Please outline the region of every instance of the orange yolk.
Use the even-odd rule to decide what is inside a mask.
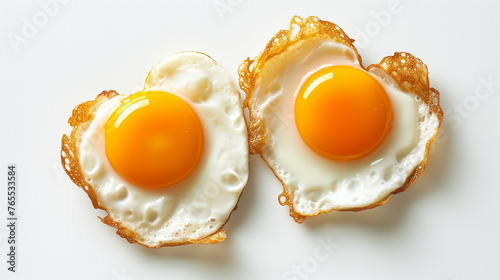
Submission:
[[[123,100],[120,106],[115,110],[105,125],[105,147],[107,157],[111,165],[118,174],[128,181],[142,187],[156,189],[170,186],[183,180],[193,172],[200,159],[204,143],[204,136],[200,121],[196,113],[190,105],[176,95],[160,91],[140,91]]]
[[[378,147],[390,131],[392,123],[392,110],[390,101],[386,92],[379,82],[365,71],[349,66],[330,66],[322,69],[311,75],[301,87],[296,99],[295,108],[295,120],[299,134],[305,143],[318,154],[324,157],[335,160],[352,160],[361,158],[369,154]]]

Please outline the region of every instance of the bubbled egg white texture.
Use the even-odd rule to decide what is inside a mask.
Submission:
[[[99,204],[105,208],[113,219],[122,221],[125,226],[140,234],[148,246],[157,246],[163,243],[172,243],[199,240],[217,232],[226,222],[237,203],[248,177],[248,154],[247,131],[240,103],[240,97],[227,73],[206,55],[194,52],[182,52],[169,57],[153,68],[146,80],[145,89],[166,91],[175,94],[191,105],[197,114],[202,124],[205,140],[203,152],[199,164],[191,175],[182,181],[168,188],[151,190],[135,186],[123,179],[113,170],[106,157],[103,128],[111,114],[121,103],[125,96],[116,96],[102,104],[95,113],[95,118],[83,132],[79,146],[80,163],[84,176],[94,188]]]
[[[284,184],[291,188],[293,195],[293,204],[295,211],[305,216],[310,216],[335,209],[348,209],[368,206],[382,200],[405,183],[407,178],[424,158],[426,144],[440,124],[437,116],[429,111],[429,107],[414,94],[402,92],[393,79],[380,69],[368,72],[380,82],[386,91],[392,104],[393,116],[392,128],[383,142],[375,151],[360,159],[349,161],[340,161],[330,160],[319,155],[309,148],[302,140],[294,121],[294,108],[295,100],[301,85],[310,75],[322,68],[335,65],[346,65],[362,69],[354,51],[348,47],[335,41],[318,38],[314,38],[299,42],[283,53],[270,59],[261,71],[259,79],[255,82],[254,95],[258,109],[266,121],[267,131],[266,143],[263,149],[263,157]]]

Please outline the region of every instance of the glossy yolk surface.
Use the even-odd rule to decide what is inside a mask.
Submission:
[[[161,188],[170,186],[183,180],[193,172],[199,161],[203,150],[204,138],[202,127],[199,119],[196,113],[190,105],[180,98],[170,93],[159,91],[140,91],[123,100],[121,105],[115,110],[105,125],[105,147],[107,157],[111,165],[118,174],[128,181],[142,187],[149,188]]]
[[[368,73],[360,69],[349,66],[332,66],[321,69],[309,77],[299,90],[295,105],[295,120],[300,136],[307,145],[318,154],[324,157],[335,160],[352,160],[364,157],[374,150],[380,145],[391,129],[392,121],[392,110],[390,101],[386,92],[379,82]]]

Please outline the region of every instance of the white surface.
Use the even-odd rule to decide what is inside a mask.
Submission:
[[[265,1],[217,0],[163,3],[159,1],[73,1],[64,4],[15,51],[8,38],[12,31],[19,35],[23,26],[36,15],[43,21],[43,10],[37,1],[0,1],[0,180],[2,187],[0,191],[0,252],[5,260],[6,235],[6,165],[15,162],[19,169],[18,273],[7,272],[6,262],[0,266],[1,279],[282,279],[499,279],[500,221],[498,211],[498,165],[500,134],[500,72],[497,65],[500,60],[500,39],[497,15],[500,5],[491,0],[472,4],[455,1],[401,1],[390,17],[385,17],[389,1],[285,1],[269,3]],[[403,193],[392,197],[385,206],[358,213],[330,213],[296,224],[277,200],[282,187],[261,159],[252,157],[249,181],[238,207],[227,224],[228,240],[216,245],[193,245],[152,250],[136,245],[130,245],[97,219],[101,212],[94,210],[86,194],[72,183],[59,166],[60,136],[70,130],[66,122],[76,105],[109,88],[128,95],[140,89],[148,71],[166,56],[184,50],[197,50],[209,54],[227,70],[236,82],[238,65],[247,56],[255,56],[278,29],[285,29],[293,14],[315,15],[338,24],[352,37],[366,28],[371,29],[370,37],[357,43],[365,65],[376,62],[395,51],[407,51],[422,59],[429,67],[431,84],[441,92],[441,104],[447,115],[425,172],[414,186]],[[481,81],[487,79],[497,82],[487,91]],[[219,15],[215,6],[221,3],[229,9]],[[327,242],[335,243],[332,247],[323,248]]]

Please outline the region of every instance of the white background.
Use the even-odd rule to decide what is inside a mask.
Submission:
[[[193,1],[66,1],[46,10],[41,6],[48,1],[0,1],[0,214],[0,261],[0,279],[265,279],[500,279],[499,161],[500,151],[500,34],[498,30],[499,2],[491,1],[397,1],[393,8],[388,1],[281,1],[219,0]],[[396,51],[407,51],[422,59],[429,67],[431,85],[441,91],[441,105],[447,114],[425,172],[411,189],[392,197],[385,206],[357,213],[347,212],[323,214],[297,225],[288,214],[288,208],[279,206],[277,198],[283,188],[260,158],[252,157],[250,161],[250,178],[237,209],[225,227],[228,239],[218,245],[190,245],[156,250],[129,243],[116,235],[114,229],[101,223],[96,216],[104,214],[93,208],[86,194],[69,180],[59,164],[60,141],[62,134],[71,132],[67,120],[76,104],[93,98],[103,90],[114,89],[123,94],[130,94],[140,89],[149,69],[168,55],[187,49],[206,52],[222,65],[236,82],[238,64],[248,56],[254,57],[278,30],[288,28],[289,21],[295,14],[303,16],[313,15],[339,24],[350,37],[358,38],[361,31],[367,36],[356,41],[366,66]],[[18,164],[18,273],[8,272],[6,262],[6,173],[8,163]],[[22,35],[26,24],[37,24],[36,30]],[[482,79],[494,81],[489,88],[483,86]],[[327,251],[322,244],[329,242],[336,246]],[[12,41],[13,36],[24,38],[21,43]]]

